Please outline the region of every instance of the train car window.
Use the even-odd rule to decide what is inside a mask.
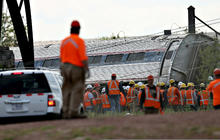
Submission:
[[[57,59],[53,59],[52,66],[52,67],[59,68],[60,66],[60,59],[58,57]]]
[[[24,67],[23,62],[24,61],[20,61],[18,64],[19,69],[20,68]]]
[[[41,67],[43,63],[43,61],[42,60],[38,60],[36,61],[35,62],[35,67]]]
[[[168,60],[171,59],[173,52],[174,51],[168,51],[168,53],[167,53],[165,58]]]
[[[155,52],[147,52],[146,54],[145,61],[150,62],[160,62],[162,59],[164,52],[159,52],[153,51]]]
[[[88,63],[91,64],[92,64],[92,62],[94,58],[94,56],[89,56],[88,59]]]
[[[44,65],[43,63],[43,67],[50,67],[52,64],[52,60],[45,60]]]
[[[97,64],[101,62],[101,60],[102,56],[90,56],[89,59],[89,64]]]
[[[132,53],[128,55],[127,61],[139,61],[144,59],[144,57],[145,53],[143,52],[139,53]]]
[[[106,58],[105,63],[114,63],[121,62],[122,58],[124,54],[118,54],[114,55],[108,55]]]

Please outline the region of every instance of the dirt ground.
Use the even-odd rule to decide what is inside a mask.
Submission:
[[[215,138],[220,138],[220,111],[210,111],[204,112],[193,112],[171,113],[163,115],[132,115],[112,117],[102,117],[86,119],[59,120],[29,122],[12,124],[0,124],[0,140],[51,140],[49,139],[58,140],[80,140],[113,139],[134,139],[165,138],[169,139],[173,138],[180,139],[195,138],[199,139],[204,138],[208,139]]]

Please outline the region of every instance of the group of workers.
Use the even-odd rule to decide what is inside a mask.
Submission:
[[[80,113],[79,109],[82,102],[86,111],[97,112],[105,112],[110,111],[115,112],[119,112],[127,110],[130,112],[134,112],[138,110],[142,110],[146,113],[156,113],[160,112],[163,113],[164,109],[172,107],[176,112],[179,108],[184,110],[184,106],[189,105],[192,109],[197,110],[198,104],[206,109],[209,102],[209,97],[211,92],[213,95],[213,105],[215,109],[220,109],[220,69],[215,69],[214,73],[216,80],[212,81],[206,90],[204,83],[200,85],[201,89],[197,90],[194,87],[193,83],[188,83],[187,86],[184,83],[179,86],[181,87],[175,87],[175,82],[172,78],[170,81],[170,85],[169,89],[165,89],[165,83],[161,83],[155,86],[154,84],[154,78],[151,74],[147,78],[148,83],[146,86],[142,83],[135,84],[134,80],[129,82],[129,86],[123,87],[123,83],[116,80],[116,74],[112,74],[111,80],[107,82],[106,87],[102,88],[97,82],[94,86],[90,85],[87,85],[85,95],[84,93],[85,83],[85,79],[90,77],[90,74],[88,64],[88,57],[86,53],[86,48],[85,43],[83,39],[79,37],[80,29],[81,28],[80,24],[77,20],[73,20],[70,27],[70,35],[65,38],[61,43],[60,48],[60,58],[61,62],[60,69],[61,74],[63,77],[63,83],[62,87],[63,101],[62,116],[64,119],[79,118],[86,118],[87,116]]]
[[[116,74],[112,74],[111,80],[101,89],[101,85],[95,82],[94,87],[91,85],[87,85],[85,94],[84,95],[84,107],[87,112],[104,113],[108,111],[116,112],[129,111],[130,113],[134,113],[141,110],[148,114],[155,113],[159,113],[163,114],[166,109],[171,109],[175,111],[183,111],[190,110],[197,111],[198,109],[202,109],[206,110],[212,103],[215,109],[220,109],[220,69],[214,69],[215,80],[207,86],[203,83],[200,84],[199,88],[196,89],[194,83],[190,82],[186,84],[181,82],[177,86],[175,85],[176,81],[172,78],[169,82],[169,87],[167,88],[165,83],[161,82],[154,86],[154,78],[151,74],[147,78],[147,86],[141,82],[136,83],[132,80],[130,81],[128,86],[122,86],[122,82],[116,81]],[[213,98],[213,104],[212,102],[211,98]]]

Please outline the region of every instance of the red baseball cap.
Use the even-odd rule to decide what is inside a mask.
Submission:
[[[73,20],[71,24],[71,27],[80,27],[80,23],[76,20]]]
[[[116,74],[114,73],[111,75],[116,77]]]
[[[220,75],[220,68],[216,68],[214,71],[214,75]]]
[[[149,80],[153,80],[155,78],[151,75],[150,75],[146,78]]]

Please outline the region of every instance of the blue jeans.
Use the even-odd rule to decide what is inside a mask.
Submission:
[[[109,95],[109,99],[111,106],[111,111],[113,112],[118,111],[116,112],[120,112],[120,95]]]

